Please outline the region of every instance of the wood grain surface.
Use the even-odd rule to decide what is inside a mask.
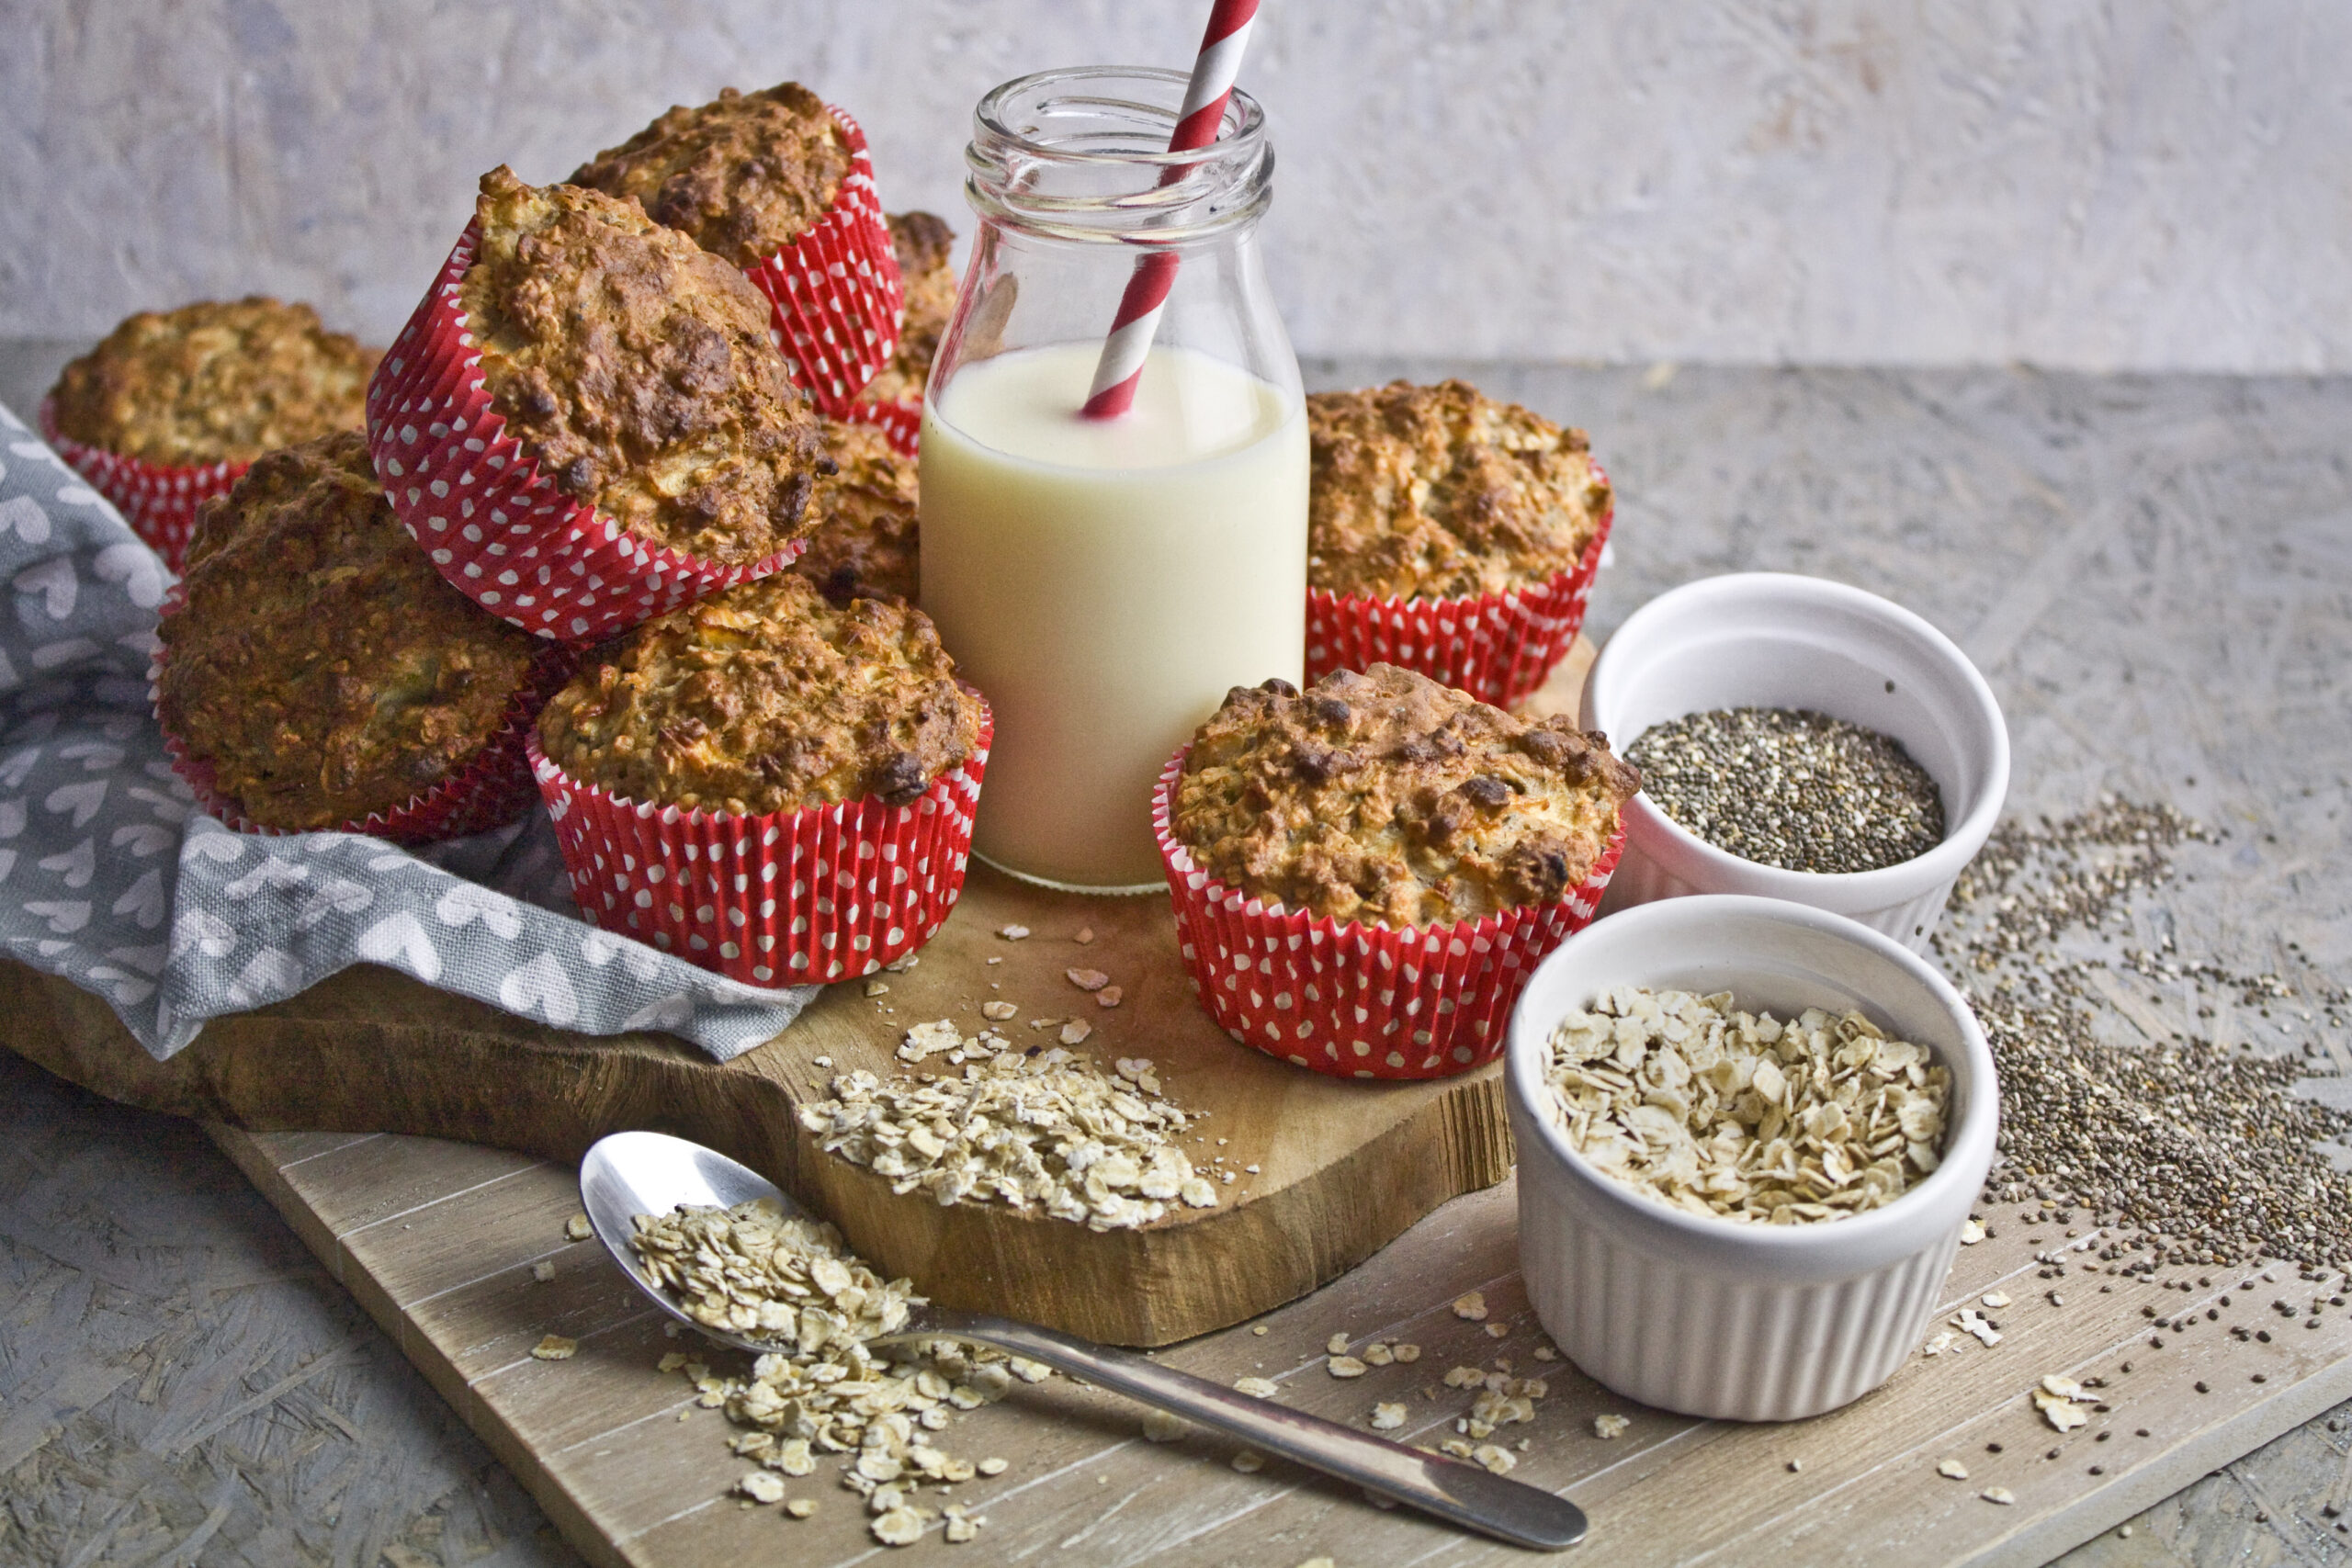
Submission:
[[[1256,1323],[1193,1339],[1160,1359],[1218,1382],[1269,1377],[1283,1404],[1365,1428],[1376,1401],[1405,1404],[1404,1439],[1432,1443],[1453,1434],[1472,1396],[1443,1383],[1458,1365],[1546,1378],[1534,1422],[1500,1428],[1497,1441],[1529,1445],[1514,1474],[1577,1499],[1593,1517],[1590,1551],[1621,1564],[1916,1565],[2038,1563],[2352,1393],[2352,1311],[2290,1269],[2162,1272],[2148,1281],[2086,1269],[2103,1233],[2049,1224],[2036,1204],[1981,1211],[1993,1234],[1959,1256],[1939,1316],[1973,1304],[2001,1325],[1996,1347],[1964,1337],[1937,1356],[1914,1355],[1888,1384],[1842,1411],[1799,1424],[1753,1426],[1677,1417],[1619,1400],[1549,1352],[1517,1275],[1514,1201],[1508,1189],[1464,1199],[1363,1269]],[[877,1550],[838,1456],[787,1489],[819,1506],[804,1522],[732,1493],[747,1465],[727,1451],[728,1421],[655,1365],[666,1350],[691,1349],[724,1376],[746,1373],[750,1357],[673,1336],[598,1245],[565,1239],[579,1197],[572,1170],[476,1146],[409,1137],[248,1134],[216,1126],[213,1137],[594,1563],[702,1568],[788,1551],[791,1562],[847,1567]],[[1057,1381],[967,1417],[935,1439],[955,1455],[1012,1459],[1006,1474],[921,1495],[933,1507],[952,1499],[987,1518],[974,1561],[1159,1564],[1285,1563],[1325,1553],[1360,1563],[1502,1564],[1529,1559],[1283,1464],[1238,1474],[1232,1442],[1204,1432],[1170,1445],[1143,1439],[1136,1405]],[[2104,1382],[2090,1426],[2062,1436],[2045,1424],[2029,1393],[2048,1373]],[[1332,1334],[1419,1344],[1420,1359],[1343,1382],[1325,1370]],[[571,1360],[537,1361],[528,1352],[548,1332],[580,1342]],[[1465,1321],[1449,1303],[1475,1287],[1489,1305],[1486,1322]],[[1592,1425],[1604,1413],[1630,1418],[1623,1436],[1604,1440]],[[2154,1333],[2143,1309],[2193,1326]]]
[[[1894,596],[1950,631],[1981,664],[2007,712],[2016,754],[2012,810],[2064,815],[2110,789],[2233,827],[2233,840],[2183,856],[2188,877],[2136,910],[2128,940],[2245,970],[2274,968],[2300,989],[2351,979],[2352,599],[2352,380],[1954,372],[1576,367],[1360,360],[1307,367],[1315,386],[1466,374],[1490,391],[1589,427],[1622,491],[1614,560],[1596,587],[1592,626],[1603,634],[1651,594],[1706,572],[1767,568],[1818,572]],[[186,1123],[95,1099],[11,1057],[0,1057],[0,1562],[568,1568],[579,1561],[531,1499],[230,1166]],[[2055,1524],[2018,1525],[2027,1491],[1963,1449],[1973,1477],[2018,1489],[2015,1508],[1979,1503],[2018,1560],[2068,1551],[2064,1568],[2346,1563],[2352,1405],[2230,1458],[2295,1407],[2214,1422],[2203,1445],[2180,1445],[2173,1417],[2267,1388],[2199,1328],[2176,1347],[2245,1382],[2200,1373],[2116,1407],[2173,1448]],[[1608,1488],[1723,1435],[1702,1431],[1644,1449],[1600,1443],[1566,1416],[1565,1382],[1536,1426],[1536,1449],[1595,1510],[1594,1551],[1689,1549],[1733,1563],[1780,1531],[1809,1542],[1917,1516],[1915,1534],[1876,1562],[1926,1561],[1960,1490],[1841,1420],[1727,1436],[1755,1440],[1833,1433],[1879,1456],[1883,1485],[1798,1449],[1803,1472],[1747,1471],[1727,1493],[1703,1470],[1645,1514],[1620,1513]],[[1070,1501],[1063,1534],[1019,1533],[1043,1562],[1208,1561],[1283,1568],[1323,1551],[1345,1568],[1405,1561],[1386,1516],[1339,1498],[1241,1493],[1214,1458],[1134,1498],[1124,1483]],[[1449,1202],[1350,1274],[1268,1320],[1293,1348],[1237,1358],[1297,1367],[1334,1325],[1367,1333],[1509,1272],[1509,1187]],[[2021,1389],[2062,1344],[2034,1331],[1966,1366],[1918,1360],[1859,1414],[1938,1369],[2013,1378],[2003,1454],[2063,1455],[2021,1467],[2030,1483],[2102,1461],[2032,1432]],[[2352,1105],[2352,1055],[2338,1032],[2291,1043],[2253,1009],[2222,1004],[2205,1030],[2229,1045],[2304,1053],[2310,1093]],[[75,345],[0,346],[0,396],[21,409]],[[2161,1027],[2182,1028],[2194,999],[2118,973],[2135,1010]],[[992,1496],[977,1562],[1012,1558],[1015,1514]],[[2098,1524],[2203,1467],[2202,1476],[2101,1534]],[[1706,1520],[1722,1510],[1767,1528],[1729,1540]],[[800,1560],[783,1520],[751,1544]],[[701,1414],[678,1427],[702,1452],[718,1442]],[[717,1512],[719,1478],[679,1505]],[[1161,1536],[1136,1522],[1154,1508],[1182,1517]],[[1043,1473],[1015,1452],[1006,1488]],[[1185,1454],[1127,1447],[1173,1469]],[[2131,1449],[2131,1425],[2092,1452]]]

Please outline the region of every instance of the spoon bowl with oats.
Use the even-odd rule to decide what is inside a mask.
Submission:
[[[842,1247],[833,1227],[809,1218],[775,1185],[738,1162],[689,1141],[649,1131],[610,1134],[589,1149],[580,1172],[583,1206],[597,1235],[628,1276],[667,1314],[715,1340],[763,1356],[762,1366],[822,1357],[831,1387],[855,1386],[869,1348],[947,1339],[1005,1354],[1020,1376],[1044,1367],[1136,1399],[1158,1412],[1196,1423],[1453,1523],[1522,1546],[1556,1551],[1577,1543],[1587,1531],[1585,1514],[1570,1501],[1479,1466],[1408,1447],[1246,1394],[1128,1352],[1007,1318],[934,1307],[902,1280],[883,1281]]]

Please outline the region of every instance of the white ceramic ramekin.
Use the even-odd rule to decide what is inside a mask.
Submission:
[[[1938,784],[1946,812],[1946,836],[1933,851],[1896,865],[1864,873],[1824,874],[1762,865],[1718,849],[1675,824],[1644,795],[1623,810],[1627,846],[1601,912],[1691,893],[1728,893],[1789,899],[1848,916],[1921,949],[1960,872],[1981,848],[1998,817],[2007,786],[2009,753],[2006,725],[1989,687],[1961,649],[1920,616],[1865,591],[1828,581],[1782,573],[1747,573],[1702,580],[1662,594],[1638,610],[1611,636],[1594,664],[1584,693],[1580,723],[1606,733],[1621,755],[1651,726],[1699,712],[1742,706],[1810,708],[1895,738]]]
[[[1850,919],[1781,901],[1728,895],[1668,899],[1599,920],[1564,943],[1538,967],[1514,1011],[1506,1053],[1506,1101],[1517,1145],[1521,1262],[1530,1300],[1553,1340],[1585,1372],[1623,1395],[1659,1408],[1697,1416],[1758,1421],[1799,1419],[1845,1404],[1883,1382],[1922,1340],[1993,1155],[1998,1114],[1995,1068],[1984,1036],[1963,1000],[1942,976],[1903,945]],[[1695,1216],[1637,1193],[1574,1154],[1554,1115],[1546,1077],[1549,1035],[1560,1018],[1619,984],[1733,995],[1739,1009],[1789,1018],[1808,1006],[1861,1011],[1892,1035],[1928,1047],[1951,1071],[1952,1100],[1940,1167],[1893,1202],[1849,1219],[1779,1227]]]

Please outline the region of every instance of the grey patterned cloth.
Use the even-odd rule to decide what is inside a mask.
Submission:
[[[763,989],[729,980],[578,919],[550,825],[538,810],[513,828],[413,852],[365,836],[331,832],[267,837],[232,832],[201,812],[170,767],[150,709],[147,672],[167,570],[115,512],[6,407],[0,405],[0,580],[10,586],[13,614],[0,619],[0,950],[105,998],[142,1045],[160,1060],[187,1046],[209,1019],[283,999],[356,963],[378,964],[533,1020],[587,1033],[667,1030],[722,1061],[770,1038],[792,1021],[818,988]]]

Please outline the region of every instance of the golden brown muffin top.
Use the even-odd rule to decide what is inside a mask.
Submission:
[[[1346,595],[1443,597],[1498,592],[1536,582],[1576,564],[1609,510],[1611,487],[1591,461],[1584,431],[1562,428],[1520,406],[1496,402],[1458,378],[1426,388],[1398,381],[1380,389],[1314,394],[1307,399],[1311,462],[1309,584]]]
[[[860,594],[914,601],[918,587],[919,545],[917,464],[899,452],[877,426],[825,419],[823,423],[826,453],[839,471],[819,482],[810,506],[816,527],[793,568],[837,603]]]
[[[215,788],[260,825],[292,830],[320,829],[401,807],[460,770],[499,729],[543,644],[482,611],[445,580],[394,516],[375,475],[363,434],[350,431],[262,456],[232,489],[202,507],[185,568],[186,605],[157,628],[166,649],[158,691],[161,718],[192,755],[211,763]]]
[[[768,337],[768,303],[740,272],[623,200],[571,186],[530,187],[503,166],[483,176],[478,208],[482,247],[461,284],[460,299],[493,402],[514,437],[560,491],[591,504],[634,534],[685,553],[733,566],[763,558],[806,530],[803,513],[820,453],[816,417]]]
[[[951,264],[956,234],[944,220],[928,212],[913,211],[888,217],[904,288],[904,310],[899,342],[891,359],[858,395],[858,401],[921,400],[933,361],[957,297],[957,281]]]
[[[647,622],[608,646],[548,703],[538,721],[547,757],[572,776],[629,799],[737,814],[773,812],[876,796],[892,805],[908,804],[975,752],[981,704],[954,682],[954,667],[927,616],[900,603],[861,597],[833,607],[804,579],[787,571],[742,584]]]
[[[830,209],[851,165],[851,153],[841,126],[819,96],[794,82],[747,94],[725,87],[715,101],[697,107],[674,106],[620,146],[605,150],[573,174],[569,183],[634,201],[655,221],[683,233],[741,269],[751,267],[792,243]]]
[[[1565,716],[1530,723],[1405,669],[1375,662],[1367,672],[1333,671],[1302,694],[1283,680],[1231,691],[1216,714],[1197,731],[1172,803],[1171,830],[1218,884],[1322,918],[1400,928],[1476,919],[1510,907],[1555,902],[1582,884],[1611,839],[1621,805],[1639,789],[1639,774]]]
[[[74,441],[153,464],[180,467],[250,461],[266,451],[363,424],[366,387],[380,352],[325,329],[312,307],[254,295],[238,302],[198,302],[164,312],[143,311],[125,319],[91,353],[67,365],[52,391],[58,430]]]

